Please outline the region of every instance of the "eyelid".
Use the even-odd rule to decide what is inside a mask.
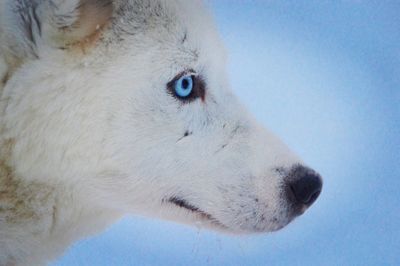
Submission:
[[[182,77],[185,76],[191,76],[198,77],[198,74],[193,70],[187,70],[183,71],[179,74],[173,78],[173,80],[177,80]]]
[[[172,80],[167,83],[167,87],[170,87],[177,81],[181,78],[185,76],[192,76],[196,78],[198,78],[199,75],[193,70],[191,69],[187,70],[181,72],[172,79]]]

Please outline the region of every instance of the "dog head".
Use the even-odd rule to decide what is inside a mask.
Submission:
[[[9,66],[10,78],[5,84],[4,93],[8,100],[4,115],[5,137],[15,140],[10,163],[19,175],[35,179],[44,179],[67,184],[75,189],[79,195],[97,204],[139,214],[196,224],[231,232],[261,232],[277,230],[305,211],[319,195],[322,185],[321,177],[308,167],[275,136],[255,121],[232,94],[225,72],[226,55],[210,16],[199,1],[173,1],[117,0],[29,1],[19,0],[4,8],[6,24],[11,26],[3,28],[2,52]]]

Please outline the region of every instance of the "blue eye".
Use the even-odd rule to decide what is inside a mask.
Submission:
[[[193,90],[193,76],[191,75],[186,75],[179,78],[179,79],[175,81],[174,87],[175,93],[178,97],[184,98],[189,97]]]
[[[182,72],[177,75],[170,81],[166,85],[167,90],[170,95],[179,100],[183,103],[189,103],[199,98],[203,101],[205,101],[205,83],[200,75],[198,75],[192,70],[188,70],[183,72]]]

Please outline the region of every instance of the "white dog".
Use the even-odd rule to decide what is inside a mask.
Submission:
[[[200,224],[208,228],[235,233],[267,232],[280,229],[310,206],[319,195],[323,184],[319,175],[307,167],[278,139],[254,121],[231,93],[225,72],[225,53],[210,17],[200,1],[176,0],[5,0],[0,3],[0,90],[1,94],[0,153],[0,265],[33,265],[46,263],[60,255],[73,241],[100,231],[127,212],[192,224]]]

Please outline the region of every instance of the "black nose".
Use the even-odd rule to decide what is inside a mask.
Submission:
[[[295,206],[303,209],[312,205],[321,193],[322,187],[322,180],[319,174],[318,174],[313,170],[309,168],[300,165],[291,169],[289,173],[286,178],[286,182],[288,197],[289,201]]]

